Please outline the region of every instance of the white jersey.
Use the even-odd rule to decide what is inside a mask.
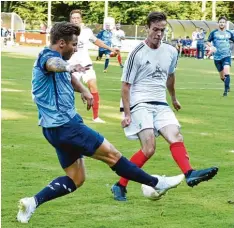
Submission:
[[[152,49],[143,41],[129,54],[124,66],[122,77],[121,81],[131,84],[130,91],[130,107],[132,107],[139,103],[156,101],[159,102],[166,102],[166,85],[168,74],[174,73],[176,66],[177,62],[178,54],[177,50],[172,46],[168,44],[162,43],[158,49]]]
[[[92,64],[92,61],[89,55],[89,49],[88,51],[89,43],[90,42],[94,43],[97,39],[90,28],[83,26],[85,27],[81,27],[81,32],[78,38],[77,51],[72,56],[69,61],[69,63],[74,64],[80,64],[83,66],[85,66],[89,64]]]
[[[121,47],[122,45],[122,39],[120,38],[125,38],[125,34],[123,30],[119,29],[120,30],[115,29],[113,30],[112,31],[112,46],[117,47]]]

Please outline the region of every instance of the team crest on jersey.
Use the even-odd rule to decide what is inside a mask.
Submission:
[[[157,77],[155,78],[161,77],[163,72],[162,68],[158,65],[156,65],[156,68],[152,75],[153,78]]]

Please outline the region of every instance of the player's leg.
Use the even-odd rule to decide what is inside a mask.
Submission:
[[[141,149],[134,154],[130,159],[130,161],[140,168],[145,164],[150,157],[154,154],[155,150],[155,139],[154,130],[152,129],[145,129],[138,133],[138,134],[141,144]],[[126,190],[129,180],[123,177],[121,177],[117,183],[112,186],[112,191],[114,195],[114,199],[121,201],[126,201],[126,196],[127,190]]]
[[[227,96],[227,92],[231,91],[230,90],[230,71],[231,61],[231,57],[227,57],[223,59],[223,66],[224,70],[223,68],[224,80],[225,88],[224,92],[224,96]]]
[[[220,59],[222,60],[214,60],[215,65],[219,73],[220,77],[220,78],[224,83],[224,91],[223,96],[227,96],[227,88],[226,88],[227,86],[225,84],[225,76],[224,65],[225,67],[224,63],[224,59]],[[230,80],[230,75],[229,78]],[[227,85],[227,82],[226,83]]]
[[[159,107],[159,114],[157,119],[158,121],[156,124],[158,129],[160,133],[170,145],[170,148],[172,156],[175,161],[181,170],[185,175],[186,179],[188,185],[192,187],[198,184],[203,181],[206,181],[212,178],[217,174],[218,168],[214,167],[202,170],[194,170],[191,165],[189,159],[189,157],[184,144],[183,139],[183,138],[180,132],[179,127],[180,126],[173,112],[169,107],[165,106],[166,107]]]
[[[104,71],[102,72],[106,73],[107,71],[108,66],[109,66],[110,52],[108,49],[106,52],[105,50],[105,55],[106,59],[105,57]]]
[[[87,85],[90,91],[93,96],[94,101],[93,104],[92,108],[93,114],[93,121],[97,123],[104,123],[106,122],[99,118],[99,109],[100,99],[97,84],[96,78],[96,74],[92,67],[91,69],[86,72],[87,73],[83,75],[83,81],[88,84]]]
[[[159,194],[163,195],[164,194],[170,189],[175,187],[180,184],[183,179],[181,175],[173,177],[164,177],[158,176],[160,177],[156,178],[150,175],[142,170],[133,163],[121,155],[121,153],[110,143],[105,139],[102,144],[96,151],[92,157],[93,158],[105,162],[112,170],[116,172],[116,174],[127,179],[143,184],[147,185],[155,189],[159,190]]]
[[[98,56],[96,57],[96,61],[101,60],[103,56],[104,52],[99,49],[98,52]]]

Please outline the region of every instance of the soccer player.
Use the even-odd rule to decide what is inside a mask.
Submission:
[[[161,12],[151,12],[147,18],[147,28],[148,34],[146,40],[142,42],[129,54],[124,66],[122,77],[122,98],[124,114],[125,116],[122,122],[122,127],[124,128],[125,134],[129,139],[139,139],[141,144],[141,149],[132,156],[130,161],[134,162],[138,167],[142,167],[155,152],[155,137],[161,135],[169,143],[172,156],[175,161],[183,173],[185,174],[187,185],[192,187],[203,181],[207,181],[217,174],[218,168],[214,167],[201,170],[194,170],[190,164],[188,155],[183,141],[183,137],[180,132],[180,125],[173,112],[169,106],[166,99],[166,88],[169,92],[172,100],[173,107],[178,111],[182,108],[176,96],[175,85],[175,69],[177,61],[178,52],[172,45],[161,43],[167,23],[167,18],[165,14]],[[121,178],[117,183],[113,185],[111,189],[114,195],[114,200],[126,201],[126,188],[129,181],[125,178]]]
[[[75,64],[82,64],[80,65],[85,66],[89,65],[89,70],[85,73],[75,72],[74,75],[80,79],[82,76],[82,79],[87,85],[90,91],[93,96],[94,102],[92,107],[93,115],[93,121],[97,123],[106,123],[99,116],[99,101],[100,101],[98,89],[97,84],[96,75],[92,65],[92,61],[89,55],[88,47],[90,41],[99,47],[101,47],[105,48],[110,51],[115,52],[116,50],[105,44],[99,39],[96,38],[91,29],[87,27],[82,24],[82,14],[80,10],[72,10],[70,14],[70,22],[74,23],[76,25],[81,27],[81,32],[80,34],[77,48],[78,52],[74,53],[74,54],[69,61],[70,63]]]
[[[112,46],[118,48],[119,52],[117,55],[117,59],[121,68],[123,68],[122,60],[120,51],[122,46],[122,40],[126,39],[125,38],[125,34],[124,31],[119,28],[121,28],[121,24],[119,23],[120,22],[116,23],[115,29],[112,30]]]
[[[230,90],[230,74],[231,58],[230,41],[231,39],[234,43],[234,35],[231,31],[227,30],[226,29],[227,18],[223,16],[220,16],[218,20],[218,29],[212,31],[209,36],[207,45],[210,47],[214,46],[216,50],[215,52],[213,51],[215,65],[220,75],[220,79],[224,82],[224,91],[223,96],[227,96],[227,95]],[[211,51],[209,54],[213,53]]]
[[[76,50],[78,37],[80,34],[80,28],[72,23],[68,22],[59,22],[52,27],[50,35],[50,46],[41,51],[33,67],[32,88],[33,97],[38,109],[39,124],[45,137],[48,141],[55,149],[60,163],[66,175],[58,177],[50,182],[47,186],[35,195],[31,197],[22,198],[19,202],[19,210],[17,216],[17,220],[22,223],[28,223],[32,215],[38,207],[44,203],[59,197],[64,196],[73,192],[83,184],[85,180],[85,168],[82,156],[85,155],[104,162],[118,175],[149,186],[157,190],[161,195],[166,193],[170,189],[175,187],[184,179],[180,175],[173,177],[165,177],[159,176],[156,178],[146,173],[122,156],[120,152],[100,134],[85,125],[80,115],[76,113],[74,98],[74,92],[80,92],[83,100],[87,102],[87,109],[91,108],[93,101],[92,95],[72,73],[75,72],[86,72],[89,67],[83,67],[79,64],[73,65],[67,63],[67,61]]]
[[[97,38],[103,41],[107,46],[111,46],[112,44],[112,36],[111,27],[110,23],[105,23],[104,26],[105,29],[100,31],[97,36]],[[104,47],[99,47],[98,57],[96,57],[100,60],[101,59],[104,54],[105,56],[105,58],[104,71],[102,72],[106,73],[109,65],[110,53],[112,52],[111,50]]]

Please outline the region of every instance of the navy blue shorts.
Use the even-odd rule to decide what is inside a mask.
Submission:
[[[83,155],[88,156],[92,156],[104,141],[104,137],[84,124],[82,119],[77,113],[74,118],[73,118],[67,123],[61,126],[53,128],[43,128],[43,133],[45,137],[48,141],[56,150],[58,158],[62,168],[66,168],[73,164],[77,159],[82,158]]]
[[[215,65],[217,69],[219,72],[223,71],[225,65],[227,65],[231,66],[231,57],[229,56],[230,57],[226,57],[220,60],[214,60]]]
[[[99,50],[99,57],[103,58],[101,57],[104,55],[110,55],[111,51],[109,50]]]

